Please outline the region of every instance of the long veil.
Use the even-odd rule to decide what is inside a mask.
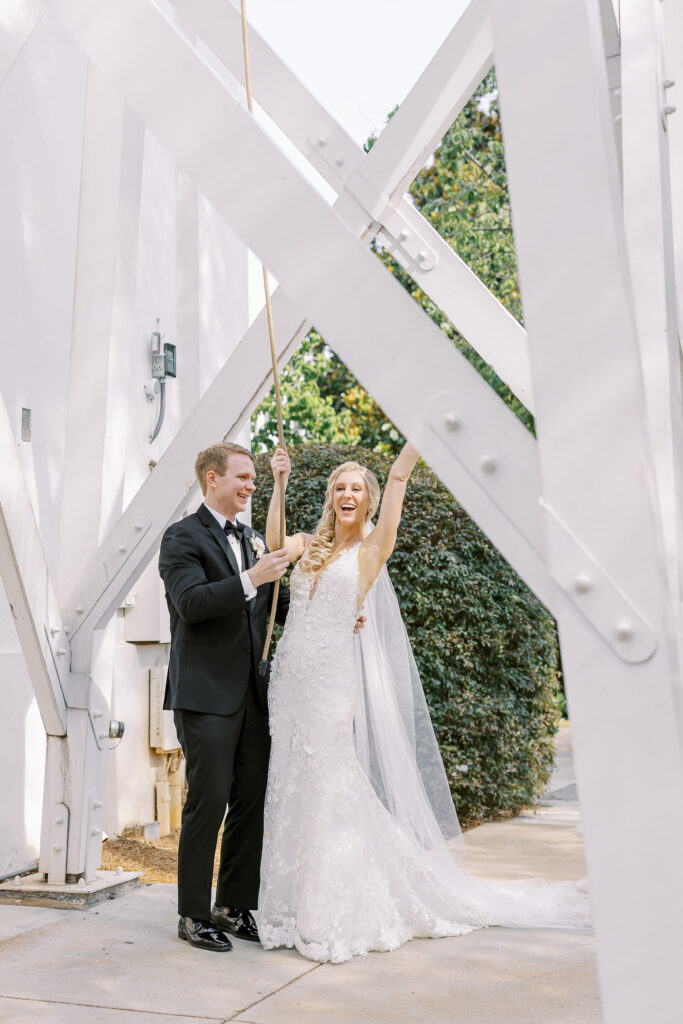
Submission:
[[[465,852],[463,838],[412,650],[393,587],[385,566],[363,602],[367,621],[355,642],[355,678],[356,690],[354,728],[357,757],[379,798],[404,831],[408,832],[424,849],[436,852],[443,848],[444,840],[448,840],[451,852],[461,856]]]

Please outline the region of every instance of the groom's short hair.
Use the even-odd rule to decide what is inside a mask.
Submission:
[[[206,480],[206,475],[208,471],[212,470],[221,476],[225,474],[230,455],[237,454],[243,454],[252,459],[252,453],[244,447],[233,442],[222,441],[198,453],[195,464],[195,473],[203,494],[206,494],[207,487]]]

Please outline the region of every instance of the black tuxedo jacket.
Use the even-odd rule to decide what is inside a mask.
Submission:
[[[225,533],[207,507],[202,504],[196,512],[169,527],[162,538],[159,564],[170,614],[171,646],[164,707],[222,715],[233,714],[243,701],[251,673],[255,675],[262,703],[266,706],[265,680],[257,672],[265,638],[273,584],[264,584],[257,589],[257,594],[249,603],[245,598],[236,560]],[[265,544],[260,534],[245,525],[241,540],[244,570],[252,567],[257,559],[249,537],[259,538]],[[289,602],[288,591],[281,586],[277,619],[283,622]]]

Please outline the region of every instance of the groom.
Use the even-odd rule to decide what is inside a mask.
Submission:
[[[197,512],[168,527],[162,539],[159,565],[170,613],[171,646],[164,708],[173,709],[177,733],[185,757],[188,791],[183,813],[178,855],[178,937],[197,947],[221,952],[233,948],[227,933],[256,942],[259,936],[251,910],[257,906],[263,829],[263,812],[270,746],[265,685],[257,671],[265,638],[273,582],[285,573],[288,563],[286,550],[267,552],[262,536],[235,520],[245,510],[256,483],[251,453],[237,444],[222,442],[199,453],[194,468],[205,499]],[[211,885],[217,838],[226,809],[215,904],[211,909]],[[280,588],[277,621],[284,621],[289,601],[288,592]]]

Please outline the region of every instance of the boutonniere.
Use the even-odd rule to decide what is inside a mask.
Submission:
[[[253,533],[249,537],[249,542],[257,560],[265,553],[265,543],[257,534]]]

